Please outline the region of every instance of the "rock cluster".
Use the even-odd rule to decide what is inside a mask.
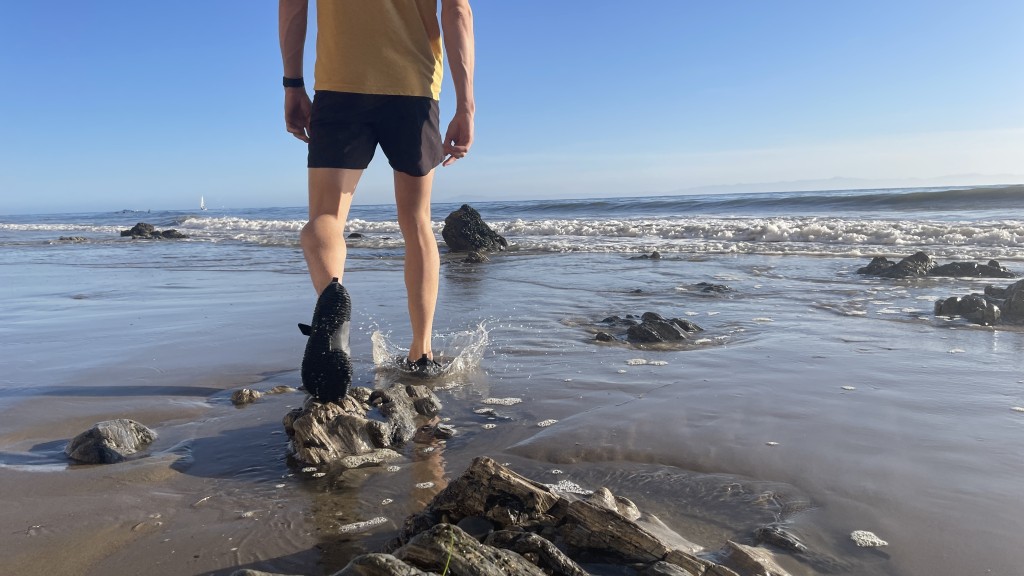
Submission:
[[[487,576],[528,575],[585,576],[589,573],[579,562],[618,566],[623,574],[682,576],[722,576],[787,575],[767,548],[750,546],[728,541],[723,549],[711,555],[679,535],[652,514],[642,512],[630,501],[603,488],[585,497],[557,490],[524,477],[486,457],[476,458],[464,474],[437,495],[424,511],[407,518],[399,536],[385,548],[391,552],[360,555],[333,576],[423,576],[435,574]],[[232,576],[246,576],[254,573],[240,570]]]
[[[473,251],[482,252],[505,250],[508,246],[507,240],[492,230],[483,220],[478,211],[465,203],[457,210],[450,213],[445,219],[441,234],[448,248],[453,252],[469,252]]]
[[[309,397],[302,407],[291,410],[284,418],[283,423],[289,439],[289,454],[300,463],[315,465],[332,463],[351,468],[375,464],[399,458],[399,454],[390,448],[415,438],[422,427],[427,427],[426,433],[448,434],[448,430],[443,430],[431,421],[440,411],[442,405],[436,395],[424,386],[397,383],[386,389],[371,391],[366,388],[353,387],[340,403],[321,403]]]
[[[130,237],[134,239],[179,239],[188,238],[188,236],[174,229],[169,229],[161,231],[155,229],[153,225],[143,222],[139,222],[130,229],[120,231],[121,237]]]
[[[633,344],[645,344],[678,342],[688,340],[692,333],[703,331],[703,328],[688,320],[677,318],[666,318],[654,312],[645,312],[639,318],[634,315],[629,314],[624,317],[612,316],[604,319],[600,322],[618,333],[614,334],[607,331],[599,331],[594,338],[599,341],[609,342],[623,340]]]
[[[97,423],[91,428],[72,439],[65,448],[65,454],[70,458],[83,463],[103,464],[120,462],[135,454],[156,439],[157,433],[132,419],[117,419]]]
[[[1024,279],[1004,288],[989,286],[985,288],[984,294],[973,293],[963,297],[952,297],[936,301],[934,312],[936,316],[960,316],[972,322],[983,325],[992,325],[1002,322],[1024,322]]]
[[[869,275],[888,278],[909,278],[925,276],[1003,278],[1014,278],[1018,275],[1000,265],[998,261],[990,260],[986,265],[974,262],[956,262],[944,265],[940,265],[923,252],[918,252],[897,262],[891,261],[881,256],[873,258],[868,265],[857,270],[858,274]]]

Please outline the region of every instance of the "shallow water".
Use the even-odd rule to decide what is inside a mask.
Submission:
[[[319,562],[326,573],[389,538],[400,522],[480,454],[491,455],[544,482],[567,480],[590,490],[602,486],[633,499],[700,544],[716,550],[727,537],[749,543],[760,524],[783,521],[815,551],[815,557],[783,561],[795,573],[814,573],[824,566],[845,574],[1016,573],[1024,557],[1016,544],[1024,505],[1017,494],[1024,467],[1018,448],[1024,417],[1010,408],[1024,405],[1024,332],[976,327],[930,316],[931,299],[976,290],[982,283],[965,280],[887,281],[856,276],[861,259],[750,255],[633,261],[620,254],[505,255],[484,264],[444,263],[437,328],[440,333],[472,332],[483,322],[489,342],[476,368],[438,385],[444,412],[461,434],[445,444],[409,446],[398,470],[328,472],[322,479],[287,465],[280,418],[302,395],[273,396],[240,411],[226,401],[233,386],[298,385],[297,363],[304,342],[294,322],[305,321],[313,296],[300,275],[36,264],[5,267],[9,303],[3,310],[5,373],[0,391],[0,481],[5,487],[46,477],[41,486],[84,482],[105,499],[123,489],[152,503],[161,520],[110,515],[111,531],[148,522],[108,556],[83,562],[83,574],[97,574],[119,563],[154,566],[156,573],[181,573],[182,565],[138,547],[172,543],[196,556],[185,571],[200,574],[238,564],[281,570]],[[345,280],[355,303],[353,326],[356,385],[383,385],[374,367],[372,335],[379,331],[394,346],[404,333],[399,264],[385,260],[355,264]],[[108,468],[61,465],[61,443],[100,418],[131,416],[157,428],[161,435],[151,458]],[[593,341],[594,328],[604,317],[649,312],[696,321],[702,342],[673,349],[645,349]],[[870,530],[891,543],[884,549],[857,549],[847,536],[854,530]],[[13,526],[4,520],[4,547],[16,543],[42,521]],[[691,288],[700,281],[729,285],[730,291],[711,296]],[[61,495],[60,508],[90,507],[89,496]],[[71,520],[60,542],[84,541]],[[381,518],[382,523],[344,533],[348,525]],[[488,398],[523,400],[508,406],[482,404]],[[44,502],[38,515],[60,516]]]
[[[488,264],[466,264],[445,256],[436,329],[461,351],[486,333],[487,345],[468,367],[434,384],[457,435],[447,442],[408,445],[397,470],[307,471],[288,465],[280,418],[303,399],[301,392],[270,396],[242,409],[229,404],[232,389],[299,385],[298,364],[305,343],[295,324],[308,321],[314,300],[296,247],[200,243],[112,243],[0,248],[2,361],[0,393],[0,548],[13,553],[8,564],[20,574],[223,573],[233,565],[296,573],[332,573],[358,552],[375,549],[477,455],[489,455],[542,482],[569,481],[589,490],[606,485],[712,551],[728,539],[750,543],[754,528],[781,520],[814,551],[806,559],[782,554],[785,567],[797,574],[1018,574],[1024,558],[1018,543],[1024,508],[1018,489],[1024,468],[1019,449],[1024,407],[1024,331],[1015,327],[984,328],[932,316],[933,300],[983,289],[986,281],[940,278],[900,281],[865,278],[854,273],[867,257],[666,252],[661,260],[630,260],[631,253],[521,251],[494,255]],[[400,348],[407,332],[400,260],[387,250],[356,249],[344,280],[354,300],[353,344],[357,386],[382,386],[401,375],[375,370],[373,334],[389,355]],[[161,434],[148,458],[108,467],[68,466],[61,455],[64,442],[98,420],[135,417]],[[651,311],[694,321],[705,330],[685,346],[645,349],[594,341],[604,317]],[[890,544],[883,549],[858,549],[848,537],[853,530],[870,530]],[[718,295],[699,291],[700,281],[729,286]],[[1010,257],[1003,264],[1024,273],[1024,260]],[[512,397],[522,402],[484,403]]]

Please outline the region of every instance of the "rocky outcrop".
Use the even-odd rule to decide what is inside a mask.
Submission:
[[[453,252],[469,252],[474,251],[481,252],[505,250],[508,246],[507,240],[492,230],[483,220],[478,211],[465,203],[461,208],[450,213],[446,218],[441,234],[449,249]]]
[[[1004,288],[990,286],[986,287],[984,294],[973,293],[962,297],[952,297],[936,301],[934,310],[935,316],[959,316],[974,323],[982,325],[993,325],[1003,322],[1024,323],[1024,279]]]
[[[605,342],[623,341],[640,345],[647,344],[681,342],[689,339],[691,334],[702,331],[704,329],[689,320],[677,318],[666,318],[654,312],[645,312],[639,317],[629,314],[624,317],[616,316],[607,317],[599,323],[609,329],[598,331],[594,339]]]
[[[858,274],[870,275],[888,278],[907,278],[924,276],[938,264],[923,252],[918,252],[897,262],[891,261],[884,257],[874,257],[867,266],[857,270]]]
[[[309,397],[303,407],[292,410],[284,417],[283,424],[290,439],[289,448],[290,455],[299,462],[312,465],[336,463],[349,468],[378,464],[401,457],[391,448],[413,439],[421,427],[427,426],[435,436],[449,433],[450,429],[438,427],[432,420],[442,408],[437,397],[424,386],[397,384],[387,389],[372,391],[365,388],[354,388],[338,403],[321,403]]]
[[[380,552],[357,556],[333,576],[422,576],[443,574],[481,576],[585,576],[589,573],[582,565],[602,565],[607,573],[636,574],[642,576],[788,576],[768,548],[727,541],[721,551],[708,551],[682,537],[654,516],[639,510],[631,501],[602,488],[586,496],[566,492],[530,480],[488,458],[480,457],[457,479],[435,497],[424,511],[406,518],[399,535]],[[263,573],[241,570],[231,576],[270,576]]]
[[[991,259],[987,264],[982,264],[974,262],[956,262],[939,266],[929,271],[929,276],[958,277],[1003,278],[1016,278],[1017,275],[1005,267],[1001,266],[999,262]]]
[[[918,252],[897,262],[893,262],[882,256],[873,258],[868,265],[857,270],[858,274],[869,275],[888,278],[909,278],[925,276],[954,277],[1014,278],[1018,275],[1000,265],[998,261],[990,260],[986,265],[974,262],[956,262],[943,265],[939,265],[924,252]]]
[[[72,439],[65,448],[65,454],[70,458],[79,462],[108,464],[120,462],[137,453],[156,439],[157,434],[146,426],[129,419],[117,419],[98,423],[91,428]]]
[[[133,239],[181,239],[188,238],[188,236],[174,229],[169,229],[161,231],[155,229],[153,225],[143,222],[139,222],[130,229],[120,231],[121,237],[130,237]]]

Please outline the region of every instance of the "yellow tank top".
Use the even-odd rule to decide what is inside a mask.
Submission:
[[[441,36],[437,16],[437,0],[318,0],[315,78],[315,89],[370,94],[403,95],[439,98],[443,69]]]

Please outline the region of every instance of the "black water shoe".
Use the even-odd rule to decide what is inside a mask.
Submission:
[[[442,374],[444,369],[442,365],[424,354],[420,359],[414,362],[404,356],[397,359],[400,368],[404,371],[423,378],[430,378],[438,376]]]
[[[353,374],[349,344],[349,335],[351,316],[351,302],[346,289],[339,283],[338,278],[333,278],[317,300],[311,325],[299,325],[300,330],[309,337],[302,360],[301,377],[304,387],[313,397],[322,402],[339,402],[347,393]]]

